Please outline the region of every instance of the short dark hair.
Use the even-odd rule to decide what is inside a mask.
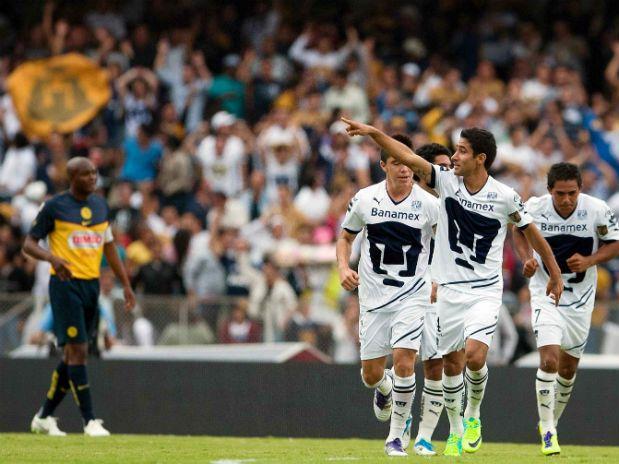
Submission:
[[[496,157],[496,142],[494,136],[490,131],[476,127],[461,130],[460,137],[466,139],[471,146],[474,156],[483,153],[486,155],[486,159],[484,163],[484,167],[488,172]]]
[[[430,163],[434,164],[437,156],[443,155],[447,156],[451,159],[452,154],[451,150],[445,146],[441,144],[437,143],[429,143],[423,145],[414,151],[415,153],[423,158]]]
[[[576,180],[578,187],[582,188],[582,181],[581,172],[578,166],[574,164],[565,162],[561,162],[552,165],[548,172],[547,179],[547,185],[549,189],[552,189],[557,181],[561,181]]]
[[[396,134],[392,136],[392,138],[402,143],[408,147],[408,148],[412,148],[413,144],[412,145],[412,141],[407,135],[401,134]],[[383,149],[382,149],[380,155],[382,163],[383,161],[385,164],[391,155]]]

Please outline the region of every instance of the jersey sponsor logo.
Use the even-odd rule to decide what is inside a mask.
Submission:
[[[103,235],[96,232],[88,231],[75,231],[69,235],[68,242],[69,248],[74,249],[96,249],[102,246],[103,242]]]
[[[394,219],[407,220],[411,220],[419,221],[420,219],[421,213],[409,213],[401,211],[394,211],[384,210],[373,207],[371,210],[371,216],[381,217]]]
[[[474,210],[481,211],[494,212],[494,206],[496,205],[485,203],[477,203],[464,198],[458,195],[458,201],[464,206],[469,209]]]
[[[553,224],[541,223],[541,231],[552,232],[587,232],[587,224]]]

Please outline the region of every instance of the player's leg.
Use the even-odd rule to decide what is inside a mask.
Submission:
[[[559,357],[558,374],[556,378],[555,391],[554,414],[555,428],[558,424],[559,420],[565,409],[572,393],[576,377],[576,373],[579,362],[579,357],[576,357],[565,351],[561,351]]]
[[[415,452],[420,455],[429,456],[436,454],[431,442],[432,436],[442,412],[444,403],[443,399],[442,378],[443,362],[438,350],[437,316],[436,311],[430,310],[426,312],[424,323],[424,332],[422,337],[421,350],[424,374],[424,383],[422,392],[418,434],[415,440]]]
[[[465,387],[462,373],[465,365],[464,346],[465,313],[469,303],[466,294],[452,290],[446,287],[440,286],[438,290],[437,309],[437,327],[439,346],[439,352],[443,357],[443,363],[442,386],[445,409],[450,423],[450,432],[444,454],[452,456],[459,456],[462,452],[462,438],[463,430],[462,415]]]
[[[360,354],[362,367],[361,372],[362,380],[365,386],[374,390],[373,409],[378,420],[384,422],[390,419],[392,408],[392,392],[393,384],[390,371],[385,371],[386,356],[391,353],[390,338],[390,327],[391,315],[387,313],[366,312],[361,308],[359,328]]]
[[[393,370],[393,407],[390,424],[390,430],[385,447],[386,453],[390,456],[406,456],[403,441],[405,433],[409,442],[410,440],[407,429],[410,430],[412,418],[410,418],[416,387],[414,368],[417,352],[419,351],[424,324],[425,307],[421,303],[429,300],[429,292],[421,292],[399,304],[392,313],[390,328],[391,335],[390,344],[393,350],[393,359],[394,363]]]
[[[423,362],[424,380],[421,402],[420,422],[417,436],[415,440],[415,452],[420,455],[432,455],[436,454],[431,441],[433,433],[437,425],[444,406],[442,380],[443,362],[441,357],[437,359],[429,359]]]
[[[476,452],[482,445],[482,425],[480,417],[480,410],[488,380],[488,369],[486,363],[487,353],[496,329],[500,308],[502,303],[501,298],[487,296],[470,301],[466,314],[466,322],[465,333],[466,343],[465,347],[466,363],[465,379],[467,395],[467,405],[464,416],[465,420],[465,429],[463,439],[463,449],[468,453]]]

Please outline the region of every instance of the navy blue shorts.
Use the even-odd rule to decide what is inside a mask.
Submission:
[[[54,323],[54,331],[59,346],[63,346],[68,343],[86,343],[96,338],[99,319],[98,303],[99,291],[99,279],[93,279],[89,280],[73,279],[62,281],[57,276],[51,275],[49,286],[49,293]]]

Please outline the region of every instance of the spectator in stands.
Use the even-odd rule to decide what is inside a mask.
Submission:
[[[162,245],[160,239],[154,239],[151,247],[152,256],[151,260],[138,268],[137,272],[132,280],[132,284],[137,291],[147,295],[169,295],[182,293],[182,280],[176,267],[172,264],[164,260],[162,256]]]
[[[219,343],[259,343],[261,340],[261,328],[259,324],[249,318],[247,314],[248,300],[242,298],[235,301],[230,312],[230,317],[223,321],[220,327],[218,338]]]
[[[160,160],[163,154],[163,148],[160,142],[155,139],[155,129],[153,125],[141,124],[138,129],[136,137],[128,137],[123,144],[123,149],[125,158],[121,171],[121,178],[127,181],[145,184],[150,189],[157,175]]]
[[[23,133],[18,132],[14,137],[4,155],[4,158],[0,166],[0,198],[10,198],[15,195],[22,192],[28,183],[33,180],[36,172],[36,160],[34,150],[26,137]]]

